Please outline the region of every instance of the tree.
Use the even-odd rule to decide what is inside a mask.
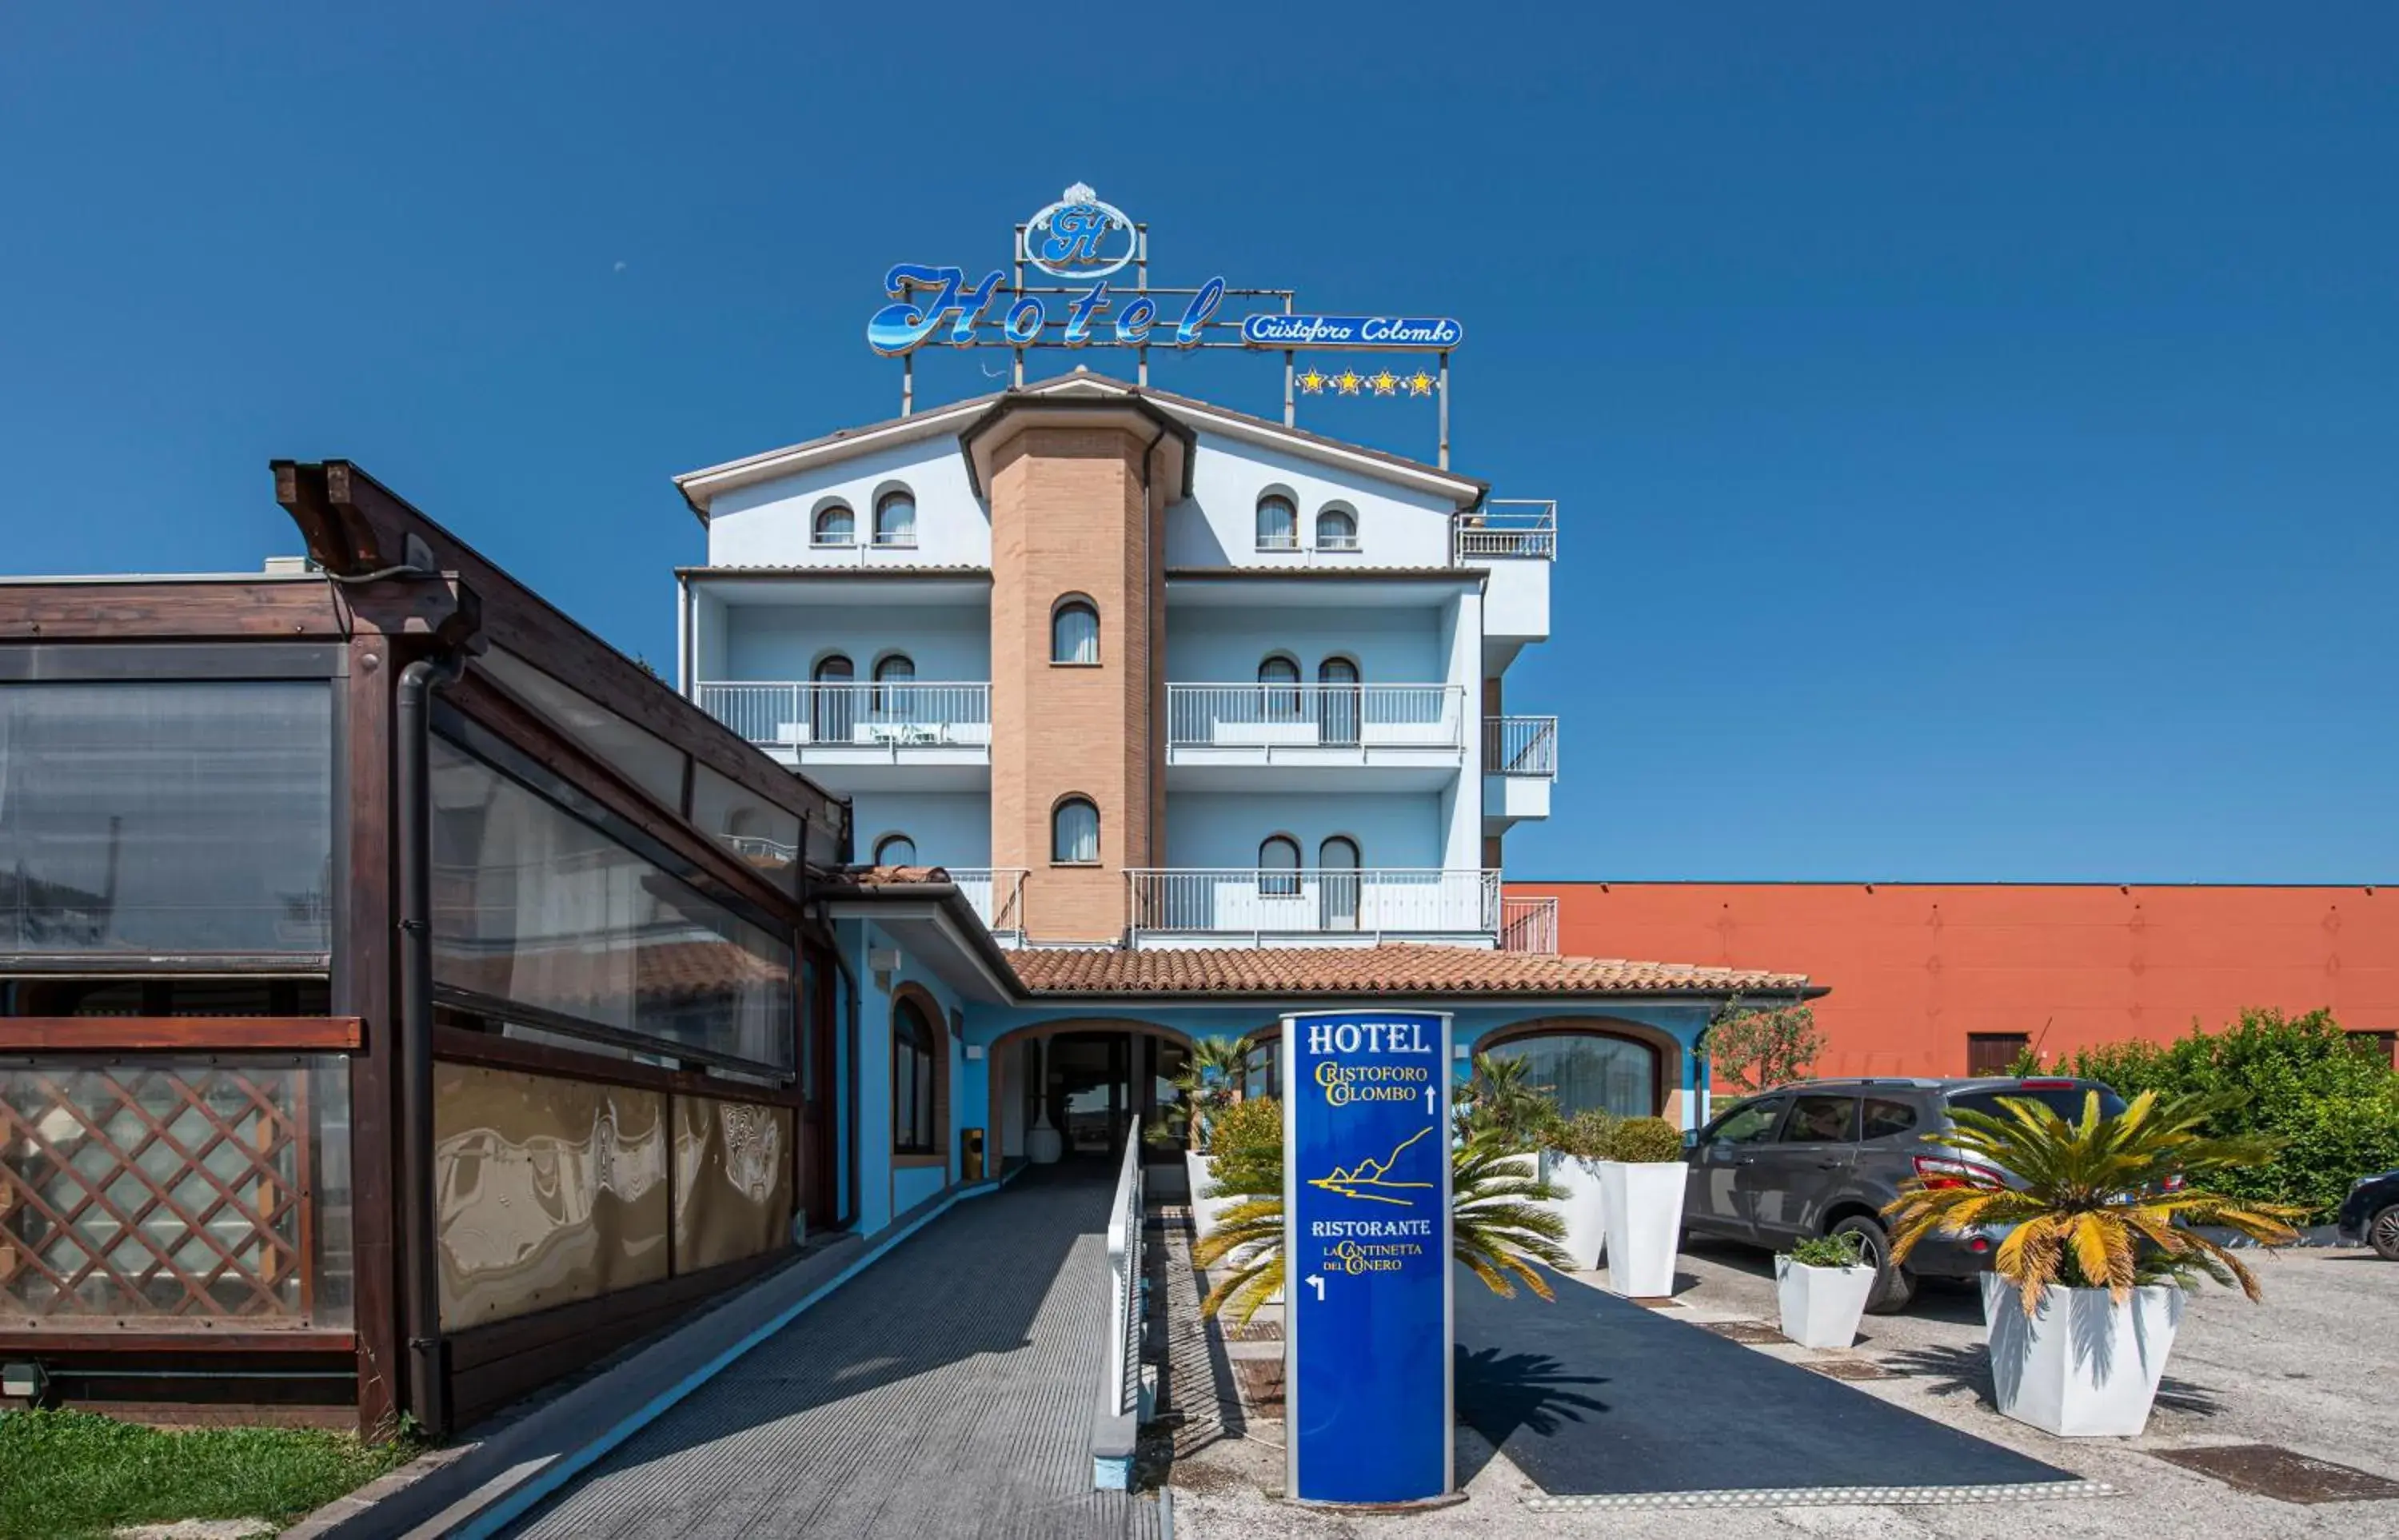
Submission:
[[[1532,1084],[1525,1060],[1479,1055],[1473,1059],[1471,1077],[1460,1090],[1454,1114],[1460,1138],[1485,1140],[1518,1153],[1538,1149],[1559,1118],[1550,1087]]]
[[[1186,1098],[1186,1146],[1194,1153],[1207,1147],[1209,1133],[1221,1112],[1240,1101],[1248,1047],[1246,1039],[1202,1038],[1193,1044],[1184,1069],[1171,1083]],[[1153,1134],[1164,1130],[1167,1120],[1161,1115],[1160,1126]]]
[[[1765,1009],[1742,1006],[1737,997],[1717,1013],[1703,1039],[1711,1068],[1746,1092],[1757,1092],[1807,1076],[1825,1040],[1815,1025],[1812,1008],[1801,1004]]]

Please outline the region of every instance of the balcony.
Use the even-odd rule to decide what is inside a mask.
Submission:
[[[1553,716],[1506,716],[1485,719],[1484,725],[1484,812],[1485,833],[1500,833],[1519,819],[1549,817],[1557,761],[1557,719]]]
[[[785,763],[801,768],[833,790],[975,790],[988,785],[992,730],[989,682],[700,682],[696,701],[711,715]]]
[[[1128,870],[1130,933],[1134,945],[1223,945],[1236,939],[1252,944],[1370,944],[1386,939],[1497,943],[1501,923],[1500,875],[1495,871],[1465,869],[1289,869],[1186,868]]]
[[[1258,790],[1432,789],[1457,773],[1464,763],[1466,694],[1462,687],[1440,684],[1252,683],[1191,683],[1168,685],[1168,746],[1169,787]]]
[[[1452,515],[1452,560],[1455,564],[1481,564],[1496,560],[1525,559],[1554,561],[1556,554],[1556,502],[1550,499],[1486,499],[1478,508]]]
[[[1511,952],[1554,955],[1559,952],[1558,923],[1559,901],[1555,897],[1525,898],[1509,896],[1501,899],[1500,950]]]
[[[1027,869],[945,867],[950,876],[992,934],[1005,942],[1022,941],[1024,931],[1023,889]]]

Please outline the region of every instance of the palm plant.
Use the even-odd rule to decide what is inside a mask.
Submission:
[[[1508,1145],[1514,1154],[1539,1148],[1559,1118],[1549,1094],[1552,1087],[1532,1084],[1525,1060],[1479,1055],[1472,1060],[1471,1077],[1459,1094],[1455,1117],[1461,1139],[1494,1141]]]
[[[1183,1069],[1171,1083],[1186,1098],[1188,1111],[1185,1132],[1186,1148],[1194,1153],[1201,1150],[1216,1113],[1240,1099],[1248,1048],[1246,1039],[1202,1038],[1192,1045]]]
[[[1452,1256],[1501,1297],[1513,1297],[1518,1281],[1546,1301],[1554,1294],[1533,1263],[1564,1269],[1573,1264],[1560,1245],[1565,1223],[1558,1214],[1538,1205],[1561,1196],[1516,1157],[1520,1151],[1496,1139],[1483,1137],[1457,1145],[1452,1150]],[[1244,1323],[1284,1285],[1282,1162],[1281,1145],[1261,1143],[1220,1157],[1219,1181],[1208,1196],[1243,1199],[1220,1216],[1216,1229],[1193,1248],[1193,1261],[1204,1268],[1229,1258],[1232,1264],[1202,1301],[1202,1314],[1213,1316],[1230,1304],[1237,1320]]]
[[[2268,1246],[2297,1239],[2288,1222],[2303,1211],[2280,1205],[2248,1203],[2188,1184],[2211,1174],[2252,1166],[2271,1156],[2273,1140],[2208,1137],[2202,1128],[2215,1106],[2201,1097],[2162,1101],[2145,1091],[2116,1115],[2102,1115],[2097,1092],[2089,1094],[2078,1123],[2029,1099],[2001,1098],[2004,1117],[1959,1109],[1945,1142],[1965,1157],[1949,1169],[1911,1180],[1884,1212],[1893,1223],[1892,1263],[1897,1264],[1931,1232],[1960,1234],[1988,1223],[2013,1226],[1994,1255],[1993,1269],[2017,1289],[2026,1316],[2033,1316],[2048,1286],[2108,1290],[2120,1302],[2136,1286],[2205,1277],[2259,1299],[2258,1281],[2234,1252],[2190,1226],[2220,1225]]]

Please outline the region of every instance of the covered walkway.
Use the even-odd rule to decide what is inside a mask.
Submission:
[[[1032,1171],[997,1194],[957,1206],[679,1403],[508,1533],[524,1536],[828,1537],[905,1540],[954,1534],[1039,1540],[1108,1540],[1158,1533],[1157,1504],[1137,1494],[1091,1491],[1092,1406],[1105,1349],[1105,1235],[1115,1173],[1097,1166]]]

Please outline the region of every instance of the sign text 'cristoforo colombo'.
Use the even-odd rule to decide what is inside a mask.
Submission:
[[[1270,348],[1397,348],[1419,351],[1446,351],[1462,342],[1462,325],[1454,318],[1255,314],[1244,317],[1240,336],[1247,345]]]
[[[1452,1373],[1448,1015],[1423,1012],[1345,1011],[1284,1016],[1287,1491],[1301,1502],[1391,1505],[1441,1498],[1452,1489]]]

